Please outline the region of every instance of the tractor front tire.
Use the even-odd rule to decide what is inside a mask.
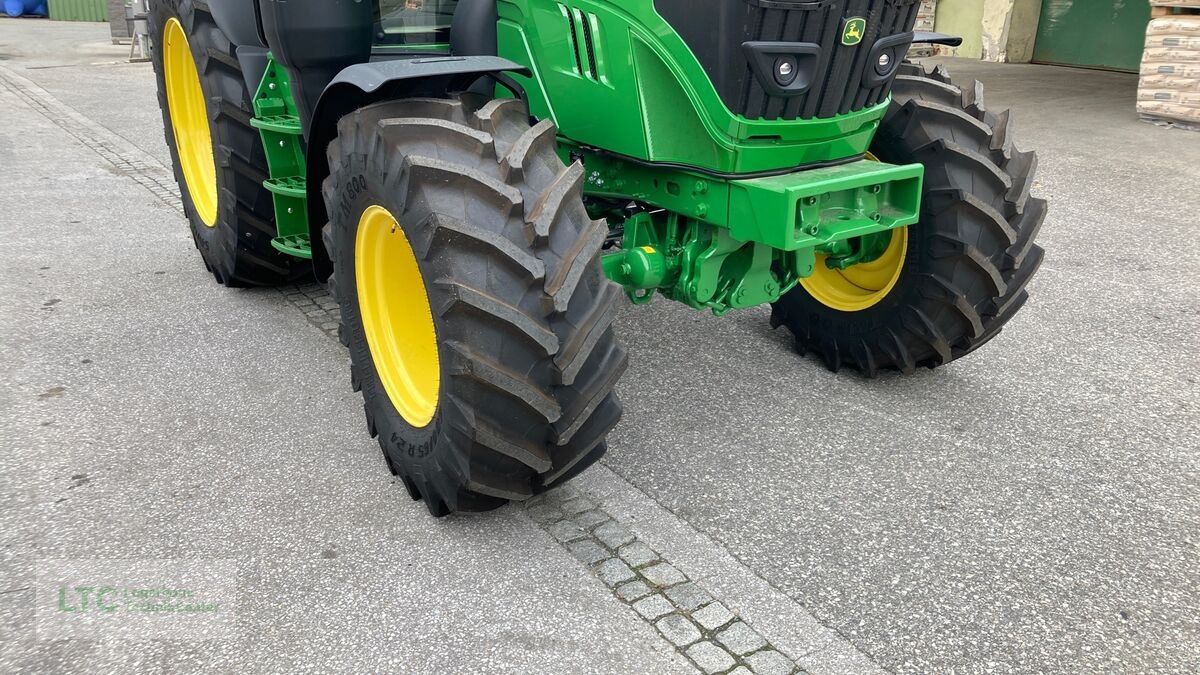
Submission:
[[[193,238],[206,266],[218,283],[233,287],[275,285],[296,279],[308,270],[308,264],[275,250],[270,243],[276,234],[272,197],[262,184],[268,175],[264,150],[258,132],[249,125],[253,116],[252,95],[247,89],[234,46],[215,23],[206,3],[196,0],[158,0],[151,3],[148,18],[151,58],[155,72],[166,140]]]
[[[597,460],[606,449],[605,438],[622,413],[613,387],[628,364],[625,350],[615,341],[611,325],[622,291],[603,276],[598,257],[607,231],[604,222],[589,219],[581,199],[583,172],[578,163],[565,167],[556,153],[556,129],[548,120],[531,126],[525,104],[513,99],[489,100],[463,95],[444,99],[408,99],[370,104],[342,118],[327,151],[331,173],[322,186],[329,219],[322,236],[334,268],[328,284],[341,309],[340,337],[351,353],[351,386],[362,393],[369,432],[377,437],[389,467],[415,499],[423,499],[431,515],[486,510],[534,495],[572,477]]]
[[[818,355],[832,371],[847,366],[871,377],[884,370],[914,371],[918,367],[937,367],[969,353],[991,340],[1027,300],[1026,286],[1043,259],[1043,250],[1033,242],[1046,214],[1046,201],[1029,196],[1036,167],[1036,155],[1013,148],[1009,112],[994,114],[985,110],[980,83],[957,87],[940,68],[930,73],[916,64],[903,64],[894,84],[891,103],[870,150],[879,160],[895,164],[922,163],[925,169],[920,222],[893,233],[890,249],[877,261],[838,272],[820,269],[772,306],[771,326],[785,326],[794,334],[796,351]],[[889,255],[896,274],[888,275]]]

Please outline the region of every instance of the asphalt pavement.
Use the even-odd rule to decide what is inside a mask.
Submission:
[[[476,516],[434,520],[388,475],[349,386],[345,351],[327,332],[329,299],[313,286],[232,291],[215,286],[199,261],[174,196],[151,70],[108,43],[104,25],[0,20],[0,667],[0,671],[307,671],[663,673],[752,669],[756,672],[1180,672],[1200,670],[1200,242],[1192,229],[1200,204],[1200,134],[1145,124],[1133,113],[1134,75],[1038,66],[946,61],[955,80],[984,80],[989,108],[1013,107],[1020,146],[1040,153],[1035,193],[1051,201],[1040,241],[1048,253],[1023,311],[985,349],[941,369],[868,381],[797,355],[761,308],[714,317],[663,300],[624,310],[616,323],[632,362],[618,389],[627,409],[602,463],[547,500]],[[234,639],[65,638],[40,615],[50,560],[171,561],[197,570],[232,565]]]

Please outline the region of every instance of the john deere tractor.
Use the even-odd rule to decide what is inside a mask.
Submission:
[[[413,499],[423,499],[431,513],[484,510],[539,493],[574,476],[599,458],[622,409],[614,388],[628,360],[612,329],[618,303],[649,304],[655,295],[718,314],[769,304],[771,324],[791,331],[798,352],[869,375],[943,365],[987,343],[1025,302],[1027,284],[1044,255],[1034,241],[1047,207],[1030,194],[1036,158],[1014,148],[1009,115],[986,110],[979,83],[959,84],[904,60],[914,42],[955,44],[955,37],[913,31],[920,0],[158,0],[150,12],[152,52],[168,144],[196,245],[217,282],[230,286],[282,284],[315,274],[341,306],[340,336],[351,355],[350,384],[363,395],[368,429]]]

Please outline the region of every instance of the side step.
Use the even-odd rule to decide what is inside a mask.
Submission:
[[[274,238],[271,243],[274,248],[286,254],[305,259],[312,259],[312,254],[309,235],[305,234],[299,234],[297,235],[284,236]]]
[[[312,255],[307,219],[306,170],[304,150],[302,144],[302,127],[290,89],[286,71],[280,67],[269,56],[267,67],[254,99],[255,117],[251,119],[251,125],[259,131],[268,164],[269,178],[263,181],[264,188],[272,193],[275,214],[276,236],[272,241],[272,246],[281,253],[311,260]]]
[[[302,176],[285,176],[287,177],[269,178],[262,183],[266,189],[276,195],[304,199],[306,196],[306,179]]]

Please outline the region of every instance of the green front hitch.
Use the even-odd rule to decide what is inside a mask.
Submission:
[[[703,176],[655,175],[651,168],[638,166],[618,177],[594,169],[588,157],[588,195],[615,183],[621,192],[631,190],[653,205],[629,214],[615,210],[605,213],[612,232],[620,232],[620,250],[602,256],[606,276],[624,287],[633,303],[647,303],[656,292],[696,308],[707,308],[716,313],[773,302],[813,272],[817,251],[826,254],[826,265],[839,269],[878,258],[887,247],[887,231],[918,222],[923,171],[919,163],[901,166],[866,160],[766,178],[723,180]],[[606,168],[614,170],[612,158],[605,158]],[[692,189],[686,196],[679,187],[684,185]],[[655,193],[667,196],[654,201]]]

